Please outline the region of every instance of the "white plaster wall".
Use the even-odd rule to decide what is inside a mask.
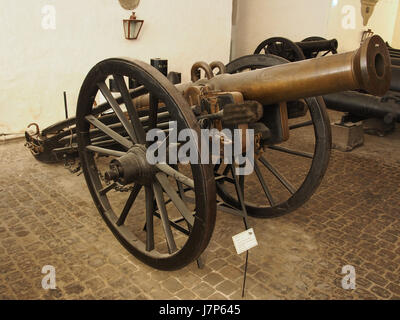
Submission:
[[[397,15],[397,11],[399,0],[380,0],[376,6],[374,13],[367,26],[363,27],[361,12],[361,0],[234,0],[234,17],[232,33],[232,59],[245,55],[253,53],[258,44],[265,39],[276,36],[286,37],[294,41],[299,41],[310,36],[321,36],[327,38],[337,38],[339,42],[339,51],[347,51],[356,49],[360,43],[362,31],[370,28],[377,34],[381,35],[385,40],[390,42],[393,37],[393,32]],[[355,24],[354,29],[343,29],[342,22],[344,15],[341,8],[346,5],[352,5],[355,9]]]
[[[375,7],[373,14],[369,21],[367,26],[363,26],[363,19],[361,13],[361,0],[339,0],[337,5],[330,8],[329,20],[327,36],[331,38],[337,38],[339,42],[339,51],[348,51],[353,50],[359,47],[363,31],[370,29],[376,34],[380,35],[385,41],[391,42],[393,37],[399,2],[399,0],[380,0]],[[349,5],[354,6],[355,10],[356,16],[354,29],[344,29],[342,26],[342,21],[345,16],[342,12],[344,6]],[[331,0],[324,0],[324,1],[333,3]]]
[[[394,30],[392,42],[390,43],[392,47],[396,48],[400,48],[400,5],[399,5],[397,13],[397,16]]]
[[[234,0],[234,7],[236,19],[235,19],[232,31],[232,59],[248,54],[252,54],[259,43],[268,38],[278,36],[288,38],[294,41],[300,41],[306,37],[319,35],[324,36],[327,32],[329,8],[330,3],[325,0]]]
[[[228,62],[230,49],[232,0],[142,0],[136,11],[138,19],[144,19],[145,23],[138,40],[129,41],[124,39],[122,21],[130,16],[130,12],[121,8],[117,0],[18,0],[0,0],[0,91],[0,133],[23,132],[28,123],[37,122],[42,128],[64,118],[63,91],[67,91],[69,104],[69,114],[74,116],[77,98],[81,84],[89,69],[102,59],[118,56],[127,56],[149,62],[150,58],[159,57],[169,59],[170,70],[183,72],[183,80],[188,80],[191,65],[197,60],[209,62],[216,60]],[[44,5],[54,5],[56,9],[56,30],[44,30],[41,25],[44,16],[41,11]]]

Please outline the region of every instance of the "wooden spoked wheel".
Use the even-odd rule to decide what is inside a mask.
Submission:
[[[308,112],[303,116],[289,119],[290,139],[279,145],[268,145],[259,157],[255,157],[254,172],[250,175],[241,177],[241,184],[244,191],[244,196],[247,213],[251,216],[261,218],[270,218],[284,215],[302,206],[312,195],[320,184],[328,166],[331,147],[331,135],[329,119],[326,112],[324,101],[319,97],[305,99]],[[289,62],[283,58],[271,55],[249,55],[230,62],[226,67],[228,73],[244,72],[257,68],[269,67]],[[215,167],[216,183],[217,192],[224,202],[240,210],[240,204],[236,195],[235,188],[232,182],[231,169],[223,165]],[[264,106],[265,113],[269,106]]]
[[[305,58],[303,52],[299,46],[295,43],[288,39],[280,37],[274,37],[265,40],[260,43],[254,52],[254,54],[270,54],[282,57],[292,62],[297,61],[304,60]]]
[[[81,163],[87,184],[97,209],[113,233],[126,249],[143,262],[157,269],[168,270],[178,269],[197,259],[208,244],[215,224],[216,204],[216,195],[212,169],[206,165],[199,164],[165,163],[152,164],[147,159],[147,152],[152,145],[146,141],[146,135],[150,129],[158,128],[159,133],[164,133],[165,139],[159,142],[166,145],[166,150],[171,147],[169,121],[175,121],[178,130],[191,129],[199,134],[199,128],[195,118],[185,99],[178,91],[159,71],[147,64],[139,61],[122,58],[115,58],[101,61],[88,73],[80,91],[77,109],[77,130],[78,146]],[[94,101],[102,95],[108,104],[101,116],[93,107]],[[110,78],[114,80],[119,93],[112,93],[108,85]],[[129,91],[126,85],[130,80],[134,80],[141,85]],[[191,193],[193,201],[186,201]]]

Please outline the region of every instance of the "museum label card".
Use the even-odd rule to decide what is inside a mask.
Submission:
[[[240,254],[258,245],[253,228],[247,230],[232,237],[235,248],[236,248],[237,254]]]

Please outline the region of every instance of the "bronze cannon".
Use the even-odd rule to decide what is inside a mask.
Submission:
[[[330,157],[331,138],[329,121],[321,95],[350,90],[360,89],[375,95],[383,95],[389,88],[391,75],[389,54],[386,45],[379,36],[373,36],[365,41],[357,51],[290,63],[283,58],[272,55],[250,55],[235,60],[224,66],[221,62],[196,63],[191,71],[193,81],[174,85],[158,70],[143,62],[126,58],[112,58],[100,62],[92,68],[85,79],[80,91],[73,131],[65,133],[60,148],[73,140],[89,190],[96,206],[109,228],[125,248],[143,262],[155,268],[166,270],[178,269],[199,258],[209,243],[215,225],[217,209],[241,216],[248,227],[248,217],[267,218],[284,215],[300,207],[312,196],[324,176]],[[150,149],[158,156],[165,151],[164,161],[151,162],[148,156]],[[224,148],[228,145],[237,151],[231,158]],[[251,158],[250,172],[241,173],[240,169],[246,165]],[[110,78],[117,89],[112,92],[107,84]],[[107,101],[100,105],[94,105],[100,95]],[[136,84],[135,88],[127,87],[133,80]],[[305,172],[295,174],[297,167]]]

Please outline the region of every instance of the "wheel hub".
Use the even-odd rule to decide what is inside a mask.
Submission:
[[[110,170],[105,173],[106,180],[110,180],[117,181],[123,185],[126,185],[135,182],[144,185],[149,185],[153,181],[155,172],[155,166],[148,163],[146,156],[146,150],[145,146],[141,145],[136,145],[130,149],[127,154],[117,159],[112,160],[109,166]]]

